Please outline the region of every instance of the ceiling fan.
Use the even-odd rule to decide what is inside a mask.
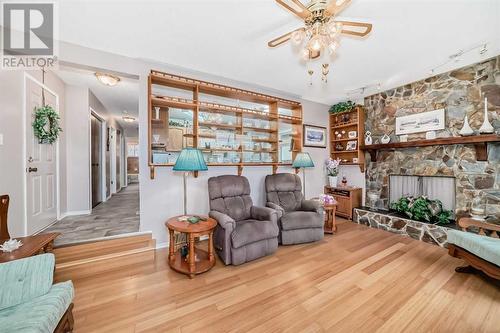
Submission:
[[[291,39],[295,44],[304,46],[301,51],[302,57],[306,60],[318,58],[325,49],[331,54],[335,52],[339,44],[338,39],[341,34],[363,37],[369,34],[372,29],[373,24],[339,20],[334,18],[350,4],[352,0],[312,0],[306,5],[302,4],[299,0],[276,0],[276,2],[300,18],[304,20],[304,26],[274,39],[267,43],[269,47],[276,47],[286,42]]]

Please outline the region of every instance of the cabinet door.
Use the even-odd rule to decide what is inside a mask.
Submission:
[[[349,209],[350,203],[350,199],[345,197],[339,196],[335,196],[336,201],[337,199],[338,204],[337,209],[337,213],[348,215],[350,214]]]

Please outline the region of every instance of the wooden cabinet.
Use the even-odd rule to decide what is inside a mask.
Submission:
[[[365,112],[363,106],[357,106],[351,110],[340,113],[330,113],[329,119],[330,127],[330,143],[331,159],[341,159],[341,165],[358,165],[361,171],[364,172],[365,160],[364,152],[360,148],[364,141],[364,126]]]
[[[362,190],[361,188],[349,187],[333,187],[325,186],[324,190],[325,194],[332,195],[338,203],[336,211],[336,215],[352,220],[353,214],[353,209],[361,206]]]
[[[271,166],[274,174],[279,166],[290,166],[297,153],[302,152],[302,105],[298,102],[284,99],[242,89],[184,77],[152,70],[148,78],[149,162],[152,179],[155,167],[164,167],[173,166],[182,148],[187,147],[199,148],[203,154],[208,166],[236,166],[240,175],[244,166]]]

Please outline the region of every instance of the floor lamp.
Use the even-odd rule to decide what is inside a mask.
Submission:
[[[184,148],[177,159],[172,171],[184,171],[183,179],[184,195],[184,214],[183,218],[185,219],[187,215],[187,177],[189,174],[189,172],[202,171],[207,171],[208,169],[206,164],[204,160],[202,152],[198,149],[194,148]]]
[[[302,152],[297,154],[294,161],[293,162],[292,167],[295,168],[301,168],[303,169],[304,197],[305,199],[306,193],[306,179],[305,168],[315,167],[313,161],[310,156],[308,152]]]

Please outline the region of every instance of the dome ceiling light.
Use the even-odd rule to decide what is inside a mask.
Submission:
[[[99,81],[103,84],[107,86],[112,86],[110,87],[117,85],[121,80],[119,77],[111,74],[96,72],[95,75],[98,80]]]

